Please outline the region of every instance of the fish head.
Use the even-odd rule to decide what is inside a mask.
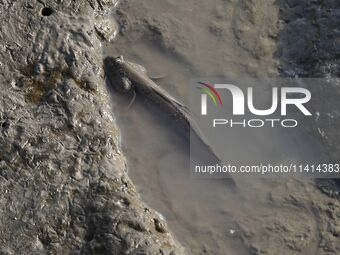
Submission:
[[[105,74],[110,85],[117,91],[121,93],[126,93],[130,91],[132,86],[132,85],[131,81],[127,78],[123,68],[122,69],[122,65],[124,62],[123,56],[113,57],[108,56],[104,60],[104,66]]]

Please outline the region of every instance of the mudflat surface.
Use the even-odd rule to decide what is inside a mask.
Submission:
[[[123,151],[128,160],[129,174],[137,186],[147,204],[159,211],[165,216],[171,230],[186,248],[188,254],[339,254],[340,206],[336,185],[324,191],[312,180],[288,180],[241,178],[237,179],[237,189],[232,189],[224,180],[195,180],[190,177],[188,171],[188,145],[170,126],[166,118],[140,98],[127,110],[131,97],[118,95],[112,90],[112,106],[122,133]],[[309,47],[302,47],[302,36],[307,43],[310,38],[303,37],[300,33],[307,33],[316,40],[322,38],[317,32],[317,24],[329,19],[328,25],[331,35],[336,24],[334,16],[338,12],[337,6],[328,2],[323,4],[304,1],[297,3],[293,1],[249,0],[236,1],[172,0],[126,0],[121,2],[115,15],[121,30],[116,40],[106,46],[105,55],[124,55],[126,59],[139,63],[146,67],[150,76],[163,77],[157,83],[182,102],[188,102],[188,87],[192,77],[217,76],[240,77],[273,77],[295,75],[312,77],[317,69],[319,76],[334,74],[334,70],[327,70],[321,61],[336,63],[323,49],[322,43],[317,45],[317,54]],[[309,131],[313,133],[308,141],[297,144],[294,138],[284,137],[287,150],[299,146],[300,153],[297,157],[319,152],[313,149],[319,146],[325,150],[338,143],[335,133],[331,127],[324,127],[332,144],[322,138],[315,129]],[[333,94],[332,100],[336,101],[337,88],[330,88]],[[314,56],[314,62],[310,62],[308,56]],[[295,25],[304,24],[303,28]],[[338,157],[333,155],[333,161]]]
[[[0,205],[0,255],[23,254],[184,254],[183,250],[170,234],[163,218],[142,202],[126,173],[126,162],[120,147],[120,137],[109,104],[102,67],[101,40],[113,36],[115,31],[107,15],[116,1],[0,1]]]

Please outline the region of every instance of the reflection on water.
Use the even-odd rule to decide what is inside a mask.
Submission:
[[[122,132],[123,150],[129,162],[129,175],[140,191],[144,200],[152,207],[162,213],[167,218],[170,228],[191,254],[257,254],[245,240],[260,228],[254,219],[282,213],[286,213],[285,209],[273,207],[269,198],[274,190],[278,190],[284,194],[286,182],[276,180],[267,180],[240,178],[236,180],[238,189],[232,189],[226,180],[201,180],[190,177],[189,168],[189,144],[172,127],[164,115],[139,96],[130,109],[126,109],[131,99],[129,95],[121,95],[111,90],[113,109]],[[114,44],[107,47],[106,54],[115,55],[124,55],[126,59],[136,62],[146,67],[150,76],[165,76],[156,82],[172,95],[184,102],[188,103],[188,87],[193,76],[220,76],[237,77],[275,74],[275,69],[271,55],[274,51],[274,45],[263,38],[264,42],[258,42],[256,37],[264,31],[247,32],[253,28],[247,23],[248,19],[241,11],[245,6],[240,7],[237,1],[226,1],[218,0],[162,1],[148,0],[146,1],[132,1],[128,10],[136,21],[144,17],[153,17],[152,24],[161,26],[161,38],[149,34],[156,31],[142,22],[134,24],[137,28],[118,38]],[[310,152],[310,144],[295,144],[295,137],[279,136],[273,133],[276,142],[280,142],[288,151],[292,145],[302,152]],[[268,2],[255,18],[260,20],[278,11]],[[231,144],[240,142],[244,138],[242,132],[235,132],[231,138]],[[235,150],[232,145],[228,149],[234,160],[245,155]],[[257,160],[261,162],[261,139],[257,139]],[[261,61],[251,49],[256,43],[260,44],[255,52],[262,56]],[[240,38],[248,42],[240,45]]]

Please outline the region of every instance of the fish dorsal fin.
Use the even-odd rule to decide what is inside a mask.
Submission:
[[[149,78],[155,82],[158,81],[165,79],[167,76],[168,75],[160,75],[156,76],[149,76]]]
[[[147,76],[147,71],[145,67],[141,65],[131,62],[127,62],[130,66],[138,72]]]
[[[139,64],[132,62],[128,62],[129,65],[139,73],[140,73],[146,76],[150,79],[154,81],[162,80],[163,79],[167,77],[168,76],[163,74],[157,75],[149,75],[147,69],[143,66]]]

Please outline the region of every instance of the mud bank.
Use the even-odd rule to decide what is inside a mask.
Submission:
[[[129,160],[129,174],[138,186],[146,202],[164,214],[171,229],[181,241],[189,254],[314,254],[323,255],[340,253],[339,230],[340,211],[339,192],[337,186],[324,190],[312,180],[273,180],[245,179],[237,180],[238,192],[231,192],[223,182],[210,181],[192,181],[186,171],[185,146],[158,116],[148,109],[141,98],[128,112],[123,111],[127,103],[118,96],[113,96],[114,111],[122,114],[118,119],[124,138],[123,149]],[[254,0],[230,1],[220,0],[209,1],[199,0],[186,1],[166,0],[124,0],[115,14],[121,26],[120,36],[108,49],[109,54],[122,54],[130,59],[146,66],[151,75],[167,74],[159,84],[176,97],[186,102],[190,77],[200,76],[257,77],[299,76],[304,77],[337,76],[336,44],[338,20],[338,5],[331,1],[276,1]],[[332,151],[331,160],[338,160],[337,150],[338,136],[336,131],[338,119],[334,113],[325,117],[327,126],[321,127],[328,138],[322,137],[317,127],[308,130],[308,141],[322,146],[327,151]],[[323,93],[333,106],[338,104],[338,87],[330,88],[311,88],[315,94]],[[235,157],[241,156],[231,145],[230,154]],[[316,102],[317,107],[331,107],[326,102]],[[308,153],[313,151],[306,143],[301,149]],[[318,127],[319,123],[311,122],[311,126]],[[138,147],[140,143],[145,145],[141,151]]]
[[[162,217],[142,203],[126,173],[126,162],[120,151],[120,141],[119,134],[108,104],[108,96],[103,79],[100,39],[114,37],[115,28],[104,15],[117,1],[6,1],[0,1],[0,71],[0,133],[0,254],[183,254],[183,250],[170,235]]]
[[[338,99],[340,94],[339,85],[339,78],[340,70],[338,57],[340,53],[338,28],[340,24],[339,13],[340,4],[332,1],[317,1],[313,2],[307,1],[293,2],[277,1],[280,8],[280,18],[283,24],[282,29],[279,34],[280,39],[277,54],[280,60],[279,69],[282,75],[287,77],[300,77],[323,78],[325,82],[317,86],[308,86],[312,93],[319,96],[312,106],[312,111],[325,113],[315,120],[315,124],[309,123],[312,128],[312,132],[317,135],[329,152],[329,157],[336,162],[339,160],[339,147],[340,139],[338,129],[340,122],[340,104]]]

